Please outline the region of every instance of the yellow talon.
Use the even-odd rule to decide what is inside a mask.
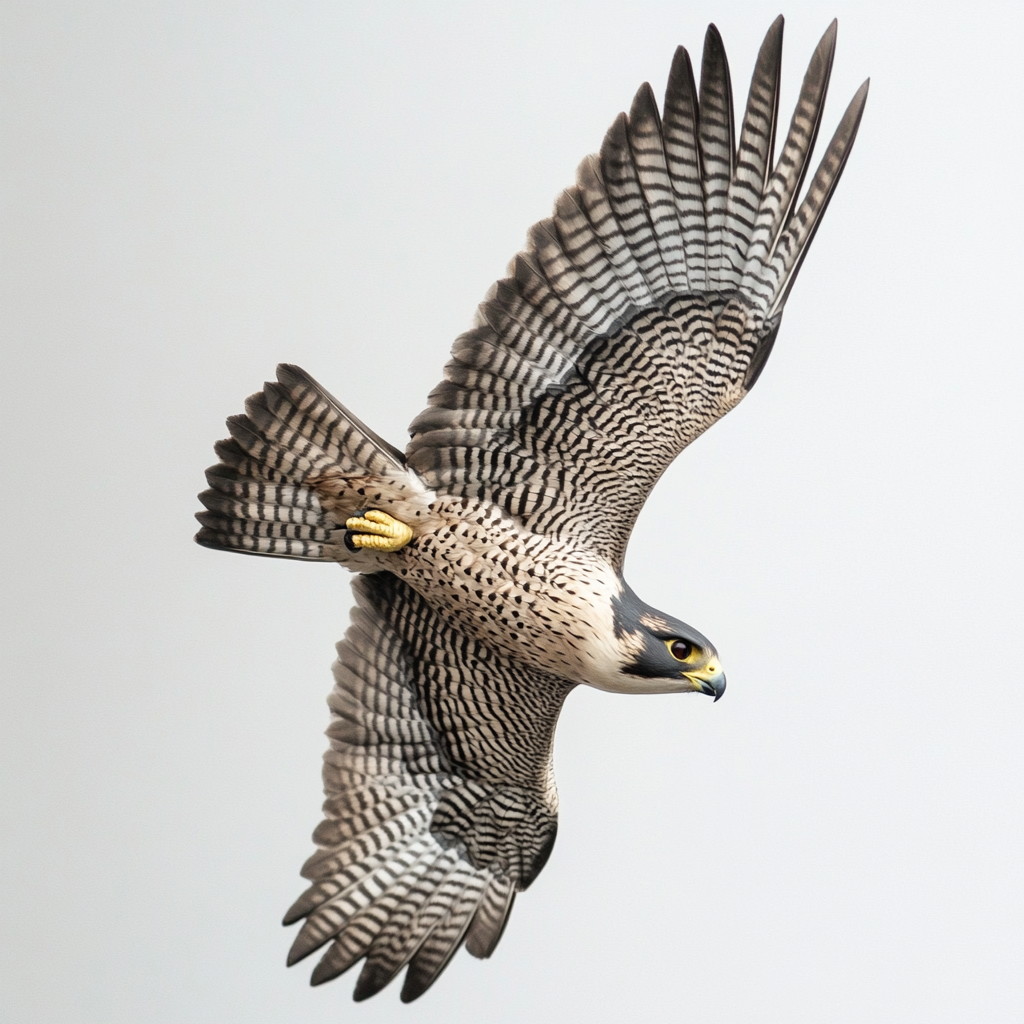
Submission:
[[[357,548],[365,548],[385,553],[395,552],[407,545],[413,538],[413,531],[409,526],[384,512],[371,508],[360,516],[352,517],[346,520],[345,526],[351,532],[346,538],[348,545]]]

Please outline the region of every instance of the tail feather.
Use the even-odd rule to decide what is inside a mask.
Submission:
[[[331,533],[319,528],[295,524],[269,523],[240,519],[234,519],[210,513],[197,513],[197,519],[203,525],[196,538],[200,545],[217,549],[229,548],[246,553],[276,555],[294,558],[317,560],[321,558],[323,545],[330,542]]]
[[[293,481],[292,477],[286,477],[280,482],[265,481],[244,476],[229,466],[218,465],[209,468],[205,473],[211,489],[219,494],[247,501],[283,503],[302,507],[317,512],[322,511],[316,492]]]
[[[318,424],[327,432],[332,442],[357,465],[375,473],[385,474],[405,467],[405,459],[403,453],[380,437],[323,388],[301,368],[292,364],[280,364],[277,369],[278,380],[291,402],[308,420]]]
[[[343,470],[350,467],[338,466],[337,460],[304,438],[275,428],[279,424],[266,407],[262,393],[258,393],[245,400],[247,414],[229,417],[227,424],[233,439],[259,463],[283,473],[288,480],[303,483],[308,477],[320,475],[336,467]]]
[[[224,466],[214,466],[207,470],[207,474],[227,467],[234,470],[239,477],[278,483],[289,482],[289,478],[283,473],[255,459],[233,438],[215,442],[214,449]]]
[[[277,379],[246,400],[246,414],[229,417],[227,424],[231,437],[214,445],[221,462],[207,472],[210,488],[199,496],[207,511],[197,514],[201,527],[196,542],[212,548],[306,560],[336,561],[367,572],[380,567],[372,553],[350,551],[344,544],[345,520],[367,504],[365,495],[372,487],[381,508],[414,518],[426,507],[426,492],[416,477],[405,468],[404,456],[364,425],[298,367],[283,364],[278,367]]]
[[[237,497],[212,488],[199,494],[200,502],[211,512],[228,518],[273,523],[288,523],[317,526],[323,521],[323,512],[316,494],[309,489],[291,485],[266,484],[254,481],[249,488],[248,482],[241,482],[239,486],[252,492]]]
[[[358,467],[344,456],[328,438],[311,439],[306,433],[295,430],[271,411],[265,392],[259,392],[246,399],[245,406],[250,429],[256,432],[266,448],[261,449],[260,456],[273,466],[288,471],[292,479],[303,479],[311,475],[318,475],[332,468],[350,472]],[[241,422],[245,421],[247,417],[240,417]],[[250,448],[253,455],[258,454]],[[270,384],[264,387],[274,387]]]

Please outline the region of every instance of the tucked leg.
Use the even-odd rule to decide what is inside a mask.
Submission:
[[[379,510],[371,509],[346,520],[347,533],[345,539],[347,545],[352,549],[363,548],[386,553],[398,551],[413,539],[413,532],[408,525]]]

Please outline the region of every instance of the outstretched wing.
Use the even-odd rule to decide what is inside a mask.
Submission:
[[[555,722],[572,684],[532,671],[452,631],[416,593],[387,572],[357,577],[353,584],[357,600],[347,636],[338,646],[328,750],[324,758],[325,818],[313,835],[319,848],[302,869],[312,884],[285,916],[286,925],[306,918],[289,954],[289,965],[331,942],[312,974],[314,985],[331,980],[365,957],[354,995],[358,1001],[377,993],[407,965],[402,1001],[414,1000],[432,984],[464,941],[473,956],[490,957],[502,933],[516,892],[526,888],[544,865],[555,840],[557,807],[551,759]]]
[[[737,148],[734,138],[731,87],[725,52],[714,25],[706,35],[699,93],[687,52],[680,46],[672,67],[661,117],[649,85],[641,86],[628,117],[620,114],[607,134],[599,154],[583,160],[575,184],[557,199],[553,216],[531,228],[526,251],[517,255],[478,311],[477,326],[455,342],[444,380],[431,394],[429,407],[413,421],[407,461],[433,489],[496,502],[534,531],[580,537],[619,565],[635,519],[657,479],[683,448],[739,402],[753,385],[773,344],[784,303],[850,152],[866,99],[867,83],[855,95],[799,208],[796,204],[818,129],[834,53],[836,24],[830,25],[813,56],[780,159],[773,169],[783,23],[781,17],[771,26],[759,54]]]

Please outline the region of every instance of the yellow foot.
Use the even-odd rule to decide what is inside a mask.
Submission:
[[[413,538],[413,531],[404,523],[379,510],[371,509],[346,520],[347,533],[345,539],[346,544],[352,549],[364,548],[384,553],[395,552],[408,544]]]

